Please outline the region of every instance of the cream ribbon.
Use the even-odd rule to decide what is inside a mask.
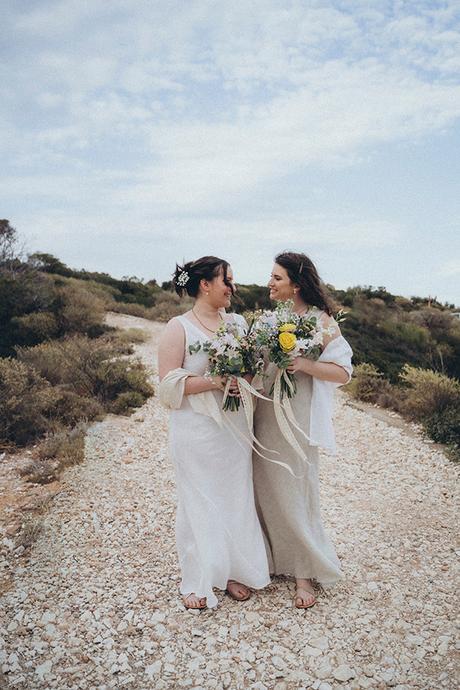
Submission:
[[[226,415],[224,419],[232,429],[234,433],[251,446],[252,450],[258,455],[269,462],[279,465],[288,470],[292,476],[298,479],[303,478],[303,475],[296,475],[287,463],[269,458],[258,450],[257,445],[265,451],[279,455],[279,452],[271,450],[262,445],[255,436],[253,432],[253,419],[254,409],[252,395],[269,402],[273,400],[261,394],[243,377],[235,377],[237,382],[238,389],[245,414],[249,433],[252,443],[247,438],[231,421],[230,415]],[[231,383],[231,379],[229,379],[226,384],[223,401],[225,402],[228,396]]]
[[[282,377],[289,389],[293,392],[293,385],[288,376],[285,370],[278,369],[274,383],[273,399],[275,416],[280,430],[285,439],[293,449],[307,465],[311,464],[308,460],[307,456],[298,442],[291,428],[290,424],[309,441],[311,440],[304,431],[299,427],[294,415],[289,398],[286,396],[284,402],[282,401],[281,390],[281,383]]]

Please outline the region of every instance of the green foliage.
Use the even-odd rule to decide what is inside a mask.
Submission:
[[[434,371],[418,369],[409,365],[405,365],[401,374],[401,379],[408,388],[408,394],[402,409],[403,413],[410,418],[422,421],[435,413],[442,413],[446,407],[460,406],[460,382]]]
[[[354,398],[394,409],[410,420],[421,423],[430,437],[437,442],[448,444],[455,458],[460,455],[460,382],[437,372],[417,368],[407,365],[403,367],[400,377],[404,387],[393,385],[383,378],[381,373],[374,365],[365,363],[355,366],[352,380],[346,388]]]
[[[188,297],[182,299],[175,293],[165,291],[159,294],[157,298],[156,303],[148,312],[148,318],[159,321],[166,322],[173,317],[180,314],[189,309],[193,306],[193,300]]]
[[[10,444],[25,445],[44,433],[49,428],[49,415],[56,401],[56,396],[55,392],[46,380],[32,367],[26,363],[9,358],[0,359],[0,445],[6,445]]]
[[[388,406],[388,397],[391,391],[391,384],[383,378],[383,375],[373,364],[363,363],[358,365],[354,368],[352,380],[346,387],[353,397],[366,402],[380,404],[381,399],[385,396],[385,406]]]
[[[458,459],[460,459],[460,405],[451,405],[446,407],[441,411],[436,411],[429,417],[425,420],[424,425],[427,432],[432,439],[437,442],[447,444],[451,447]]]

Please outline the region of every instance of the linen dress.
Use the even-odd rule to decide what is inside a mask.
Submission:
[[[255,506],[252,475],[251,443],[245,443],[238,434],[249,438],[247,424],[242,405],[238,412],[223,412],[224,424],[221,428],[212,417],[194,412],[188,400],[188,395],[184,395],[180,409],[170,411],[169,442],[170,456],[175,468],[178,501],[176,517],[176,544],[182,577],[180,591],[183,596],[193,592],[199,597],[206,597],[209,608],[217,605],[217,598],[212,588],[226,589],[228,580],[232,579],[254,588],[262,588],[270,582],[264,539]],[[208,364],[208,355],[201,352],[189,354],[189,345],[205,341],[210,338],[183,315],[178,318],[185,331],[185,348],[183,368],[198,375],[204,375]],[[217,390],[212,392],[221,407],[224,393]],[[231,314],[240,329],[244,327],[244,318]],[[227,415],[239,434],[225,424]]]
[[[296,475],[303,475],[303,478],[295,478],[284,468],[269,462],[253,453],[255,495],[258,513],[264,532],[271,573],[289,575],[299,578],[315,579],[324,586],[333,585],[343,577],[338,558],[333,545],[323,526],[320,507],[318,464],[318,447],[310,443],[297,431],[293,428],[294,435],[308,458],[309,466],[298,456],[281,434],[275,416],[273,403],[258,399],[254,419],[254,432],[259,441],[267,448],[279,452],[280,456],[271,456],[288,464]],[[297,392],[291,400],[291,405],[299,427],[310,437],[311,408],[314,386],[313,377],[302,372],[295,372]],[[265,374],[264,387],[267,397],[277,372],[277,366],[269,362]],[[351,356],[351,350],[343,337],[339,336],[343,341]],[[315,313],[320,319],[324,312]]]

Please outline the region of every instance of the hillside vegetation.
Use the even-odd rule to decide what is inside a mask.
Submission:
[[[21,261],[12,250],[7,230],[13,230],[6,220],[3,224],[3,243],[0,257],[0,357],[8,358],[8,367],[17,367],[16,374],[27,388],[27,376],[37,376],[60,389],[66,400],[79,395],[82,410],[88,418],[94,417],[100,406],[114,411],[141,403],[150,392],[142,382],[142,371],[131,368],[130,375],[122,374],[123,365],[110,366],[106,364],[129,347],[116,340],[103,323],[104,311],[111,310],[165,322],[190,307],[192,302],[189,298],[182,300],[174,293],[170,281],[159,285],[155,279],[146,282],[134,276],[117,279],[105,273],[71,269],[51,254],[36,253]],[[460,320],[454,316],[455,305],[439,303],[436,299],[415,297],[407,298],[391,294],[384,287],[356,286],[343,291],[327,286],[338,307],[346,309],[347,317],[340,327],[354,350],[355,375],[348,389],[352,395],[362,400],[393,408],[410,419],[421,422],[432,438],[449,444],[456,454],[460,442],[459,382],[460,374]],[[270,308],[267,287],[253,285],[239,285],[233,307],[239,312]],[[70,358],[75,364],[75,373],[69,367],[61,380],[52,380],[50,362],[65,362]],[[58,406],[66,420],[77,420],[79,414],[66,412],[67,406],[60,397]],[[118,377],[118,383],[108,391],[100,377]],[[82,351],[91,353],[92,364],[81,363]],[[89,378],[75,374],[80,366]],[[37,430],[40,426],[38,418],[34,423]],[[41,384],[34,380],[33,387]]]

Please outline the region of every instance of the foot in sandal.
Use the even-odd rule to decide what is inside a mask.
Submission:
[[[233,580],[229,580],[227,583],[227,587],[226,591],[229,596],[234,599],[238,601],[245,601],[249,599],[251,595],[249,588],[243,584]]]
[[[294,598],[294,607],[304,609],[309,608],[316,604],[317,601],[316,596],[315,589],[310,579],[304,579],[296,578],[296,592]]]
[[[205,609],[207,606],[206,598],[201,598],[197,597],[194,593],[190,593],[192,594],[182,596],[183,603],[186,609]]]

